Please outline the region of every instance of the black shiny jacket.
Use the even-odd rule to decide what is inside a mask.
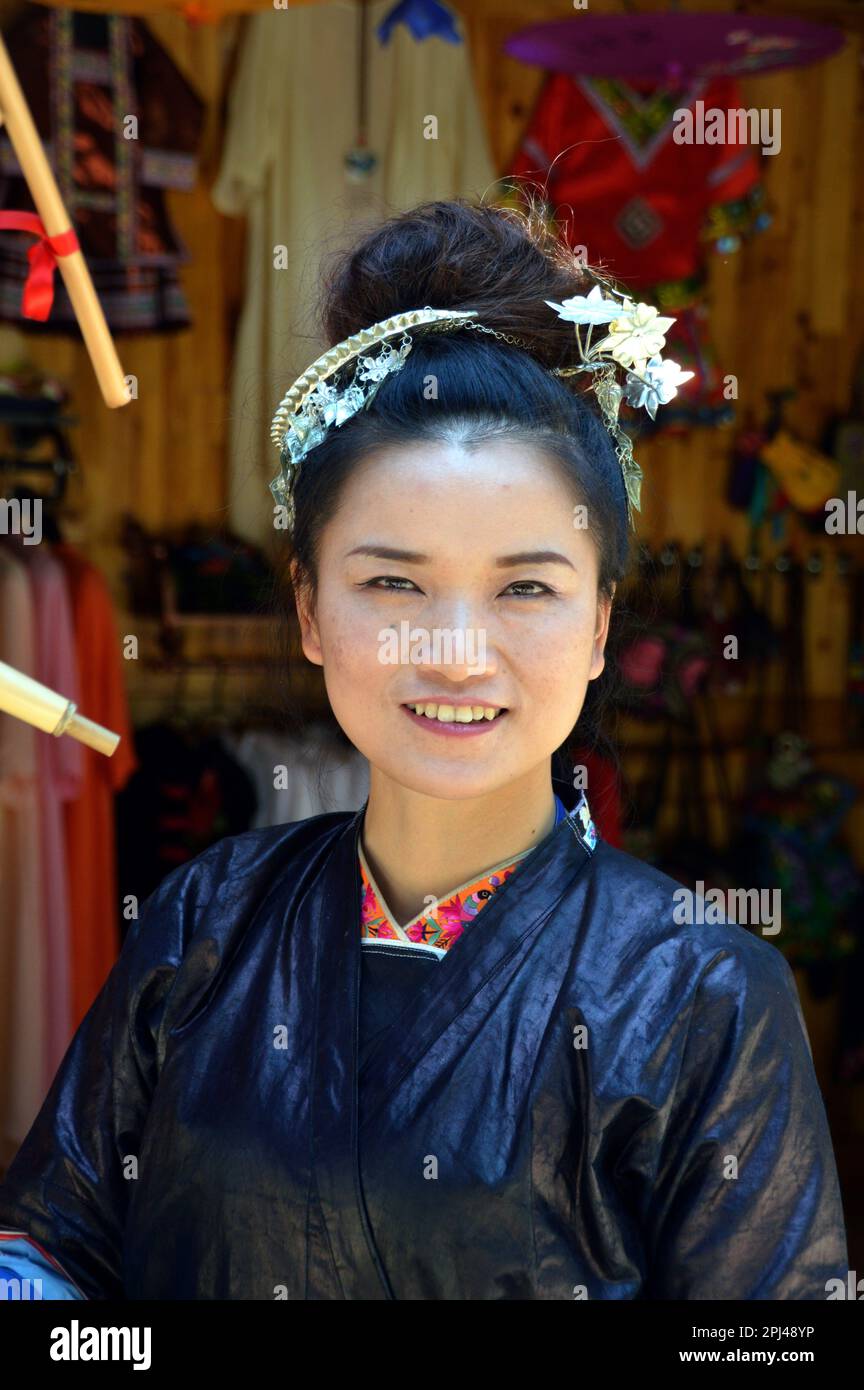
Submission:
[[[106,985],[81,1024],[33,1127],[0,1187],[0,1226],[29,1233],[93,1299],[824,1299],[829,1278],[847,1279],[847,1251],[834,1156],[791,971],[777,947],[738,925],[679,926],[673,920],[675,881],[600,841],[593,850],[580,822],[569,815],[523,860],[451,952],[434,964],[360,952],[358,843],[363,809],[229,837],[169,875],[144,905]],[[575,794],[556,780],[556,790],[570,808]]]

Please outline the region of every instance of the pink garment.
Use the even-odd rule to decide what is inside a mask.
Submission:
[[[44,1011],[46,962],[44,922],[44,881],[40,827],[37,739],[46,737],[24,722],[0,712],[0,915],[0,1165],[6,1167],[30,1128],[45,1097],[45,1077],[48,1069]],[[0,659],[31,677],[36,676],[35,627],[32,592],[25,565],[6,548],[0,545]]]
[[[47,1037],[43,1076],[46,1092],[72,1038],[71,983],[72,948],[63,805],[81,794],[83,774],[83,747],[77,740],[36,731],[43,875],[45,884],[44,925],[47,946],[43,1019]],[[35,548],[25,557],[35,610],[36,679],[78,704],[79,681],[71,604],[63,565],[43,548]]]

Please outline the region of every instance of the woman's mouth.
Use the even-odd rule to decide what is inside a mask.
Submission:
[[[433,702],[411,702],[401,705],[413,722],[426,728],[428,732],[459,737],[472,736],[486,733],[498,725],[508,712],[505,708],[480,704],[467,704],[457,705]]]

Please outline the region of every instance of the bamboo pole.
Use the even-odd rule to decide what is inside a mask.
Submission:
[[[61,236],[73,230],[53,174],[2,37],[0,35],[0,121],[4,122],[40,218],[49,237]],[[123,406],[132,399],[122,368],[83,254],[79,248],[65,254],[57,253],[57,264],[65,284],[106,405],[112,408]]]
[[[112,755],[120,741],[120,735],[78,714],[76,703],[5,663],[0,662],[0,709],[38,729],[58,737],[65,734],[108,756]]]

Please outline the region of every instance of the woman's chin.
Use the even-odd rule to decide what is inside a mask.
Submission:
[[[450,759],[428,757],[422,760],[415,756],[393,762],[392,751],[388,758],[376,764],[370,759],[373,767],[389,780],[412,792],[440,800],[460,801],[492,794],[508,780],[495,764],[468,766],[465,761],[460,762]]]

